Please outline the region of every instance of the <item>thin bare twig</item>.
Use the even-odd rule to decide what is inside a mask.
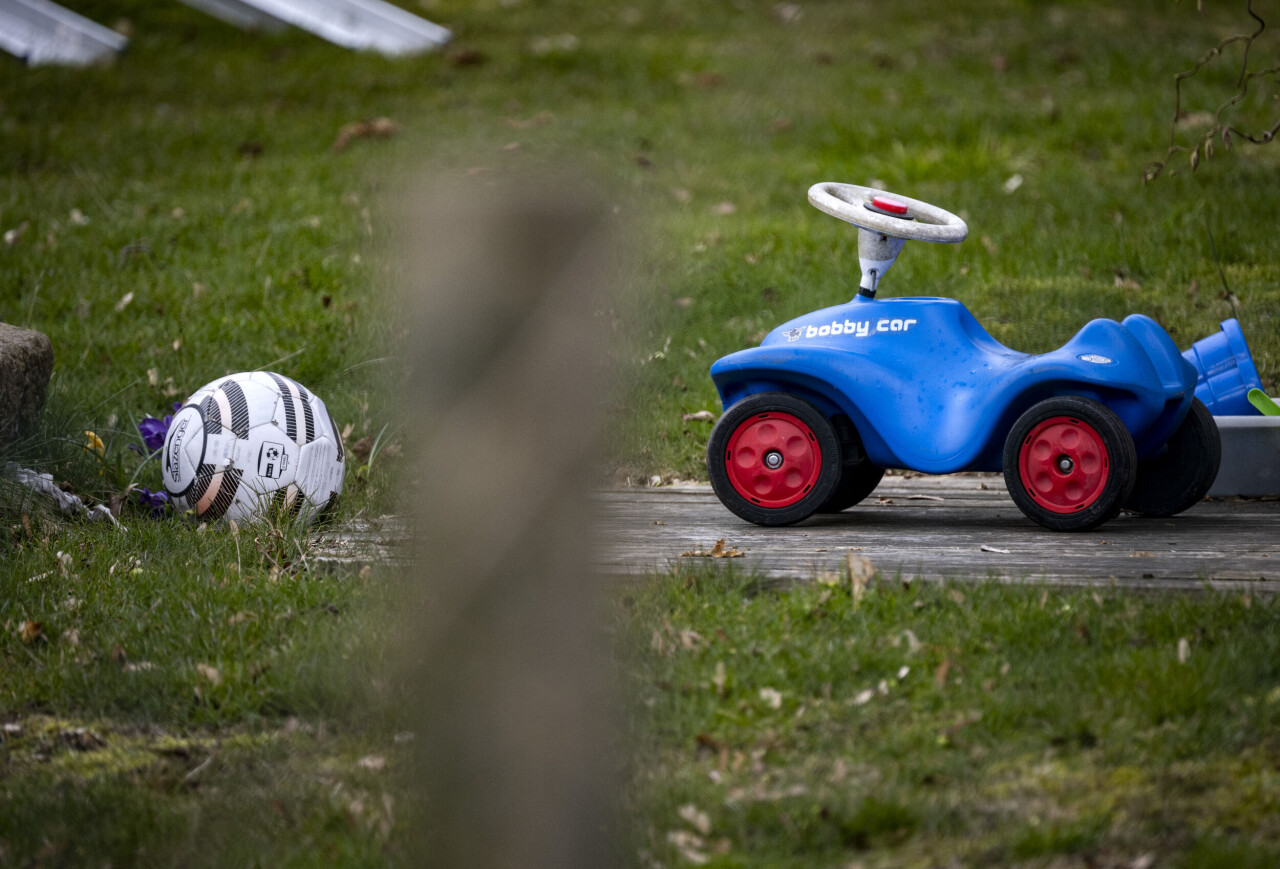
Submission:
[[[1212,158],[1215,149],[1214,140],[1219,138],[1224,148],[1231,149],[1235,136],[1258,145],[1272,141],[1280,130],[1280,118],[1269,128],[1249,133],[1223,120],[1223,114],[1247,96],[1251,82],[1256,79],[1280,73],[1280,65],[1254,70],[1249,69],[1249,56],[1255,42],[1266,29],[1266,21],[1253,9],[1253,0],[1246,0],[1246,12],[1258,24],[1252,33],[1228,36],[1198,59],[1192,69],[1174,75],[1175,104],[1169,127],[1169,143],[1163,160],[1150,162],[1144,170],[1144,183],[1148,183],[1158,177],[1167,167],[1172,158],[1178,154],[1189,154],[1189,163],[1193,172],[1198,168],[1202,152],[1205,160]],[[1236,80],[1236,91],[1218,106],[1214,114],[1214,122],[1191,147],[1178,144],[1176,138],[1178,121],[1182,118],[1182,85],[1185,80],[1194,76],[1206,65],[1221,55],[1225,48],[1239,42],[1244,43],[1239,74]],[[1176,174],[1178,170],[1170,169],[1168,174]]]

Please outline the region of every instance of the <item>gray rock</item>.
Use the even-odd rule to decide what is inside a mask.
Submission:
[[[44,405],[54,360],[52,344],[49,338],[42,333],[0,323],[0,441],[10,440],[22,430],[34,422]]]

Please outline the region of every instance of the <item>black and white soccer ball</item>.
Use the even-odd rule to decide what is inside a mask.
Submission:
[[[221,518],[243,521],[272,516],[294,516],[308,523],[334,503],[342,489],[346,456],[339,432],[323,401],[297,382],[273,372],[255,371],[221,377],[196,391],[174,415],[163,446],[161,460],[165,488],[179,512],[191,511],[200,519],[209,521]]]

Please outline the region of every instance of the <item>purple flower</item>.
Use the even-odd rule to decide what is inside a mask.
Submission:
[[[167,415],[162,419],[157,419],[149,416],[144,418],[138,425],[144,443],[148,450],[154,453],[162,447],[173,418],[173,415]]]
[[[149,508],[151,518],[161,518],[170,502],[168,494],[162,490],[153,492],[143,487],[135,487],[134,492],[138,495],[140,506]]]

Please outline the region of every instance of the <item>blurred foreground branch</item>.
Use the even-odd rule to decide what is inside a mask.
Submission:
[[[589,487],[604,376],[598,320],[610,257],[604,213],[577,184],[540,185],[477,182],[452,189],[437,178],[412,207],[407,226],[409,289],[406,318],[415,330],[408,411],[417,434],[417,552],[410,593],[411,685],[416,689],[419,772],[427,810],[420,831],[419,865],[474,869],[596,869],[609,864],[609,675],[599,583],[591,577]]]

